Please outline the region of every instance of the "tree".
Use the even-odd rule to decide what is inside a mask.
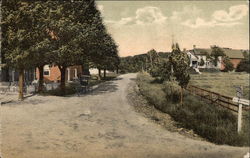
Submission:
[[[236,71],[239,72],[243,72],[244,71],[250,73],[250,68],[249,53],[246,51],[244,51],[243,54],[244,56],[244,60],[243,58],[237,66]]]
[[[95,44],[100,42],[95,40],[98,39],[99,24],[103,24],[97,20],[101,20],[98,14],[93,13],[92,8],[95,8],[95,4],[94,1],[87,1],[65,2],[58,2],[52,1],[52,5],[57,7],[51,7],[49,14],[51,21],[49,27],[50,33],[54,35],[56,39],[53,44],[54,46],[53,50],[51,53],[51,57],[53,60],[53,64],[57,65],[61,73],[61,82],[60,87],[63,95],[65,92],[65,80],[66,68],[73,65],[78,64],[83,64],[96,54],[90,54],[94,48],[93,45],[97,45]]]
[[[181,104],[183,104],[183,89],[188,85],[190,78],[190,76],[188,72],[189,66],[189,59],[186,53],[182,52],[179,47],[178,43],[176,43],[176,44],[172,46],[172,50],[173,49],[169,58],[170,63],[173,68],[173,75],[176,79],[176,80],[181,87]]]
[[[153,49],[152,49],[147,53],[148,59],[148,60],[150,63],[151,68],[153,68],[153,66],[155,62],[158,58],[158,56],[157,52]]]
[[[38,68],[39,73],[38,92],[41,92],[43,89],[44,78],[43,77],[43,68],[46,64],[50,64],[51,62],[48,53],[52,51],[52,44],[51,40],[53,40],[53,37],[51,37],[48,27],[50,20],[47,15],[49,11],[50,5],[49,7],[50,2],[45,2],[37,1],[39,2],[34,2],[31,4],[35,7],[32,8],[31,16],[34,17],[32,24],[34,25],[35,30],[33,30],[33,41],[37,41],[36,42],[32,47],[31,49],[33,56],[32,58],[34,63],[34,67]]]
[[[98,65],[104,70],[104,78],[106,78],[106,70],[111,70],[113,71],[118,68],[117,67],[119,63],[119,58],[118,53],[117,46],[115,42],[111,36],[107,32],[103,39],[103,41],[102,50],[104,55],[102,59],[104,60]]]
[[[199,64],[200,66],[204,66],[205,63],[202,57],[201,60]]]
[[[211,47],[212,51],[210,56],[212,57],[212,61],[216,67],[218,65],[219,57],[224,57],[225,55],[224,51],[222,51],[224,50],[217,46],[213,46]]]
[[[226,56],[223,58],[223,62],[225,67],[223,71],[228,72],[229,71],[233,71],[234,69],[234,67],[230,60],[231,59],[227,56]]]
[[[37,41],[34,41],[35,36],[33,32],[38,29],[34,23],[33,24],[34,17],[32,17],[33,12],[34,4],[30,4],[30,5],[26,2],[22,2],[14,0],[2,1],[2,36],[2,53],[4,54],[7,64],[12,67],[18,70],[19,74],[19,94],[18,98],[23,101],[24,97],[23,95],[24,83],[24,70],[27,69],[32,68],[33,63],[32,56],[32,46],[36,44]]]

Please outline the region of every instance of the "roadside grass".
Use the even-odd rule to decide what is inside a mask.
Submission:
[[[218,106],[201,101],[198,97],[191,95],[186,92],[184,94],[184,104],[182,105],[174,103],[166,98],[166,94],[164,91],[164,84],[154,82],[154,78],[149,75],[145,73],[139,73],[136,81],[138,86],[141,93],[148,101],[151,104],[156,108],[164,112],[169,114],[174,120],[178,122],[180,126],[189,129],[191,129],[197,134],[211,142],[218,144],[226,144],[236,146],[250,146],[249,138],[250,139],[249,132],[250,126],[249,128],[250,115],[248,114],[244,117],[242,133],[238,134],[237,131],[237,116],[229,111]]]
[[[58,88],[51,90],[45,91],[40,94],[44,95],[61,96],[67,96],[69,95],[76,94],[78,89],[79,89],[80,85],[79,83],[66,83],[65,93],[63,94],[59,86]],[[92,87],[99,84],[103,82],[112,80],[118,76],[120,74],[112,73],[107,73],[106,76],[106,78],[102,77],[100,80],[98,77],[98,75],[91,75],[91,77],[89,81],[89,86]]]
[[[246,99],[250,99],[249,92],[249,79],[250,77],[248,73],[240,72],[224,72],[214,73],[202,72],[202,74],[192,74],[191,77],[190,84],[202,88],[219,93],[228,96],[232,96],[230,97],[236,96],[236,91],[234,86],[243,86],[243,97]]]

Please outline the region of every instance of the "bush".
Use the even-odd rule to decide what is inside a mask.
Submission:
[[[234,67],[229,58],[229,57],[226,56],[223,60],[224,65],[225,67],[223,71],[226,72],[235,70],[234,69]]]
[[[163,87],[164,87],[163,90],[165,92],[167,100],[172,102],[173,103],[179,103],[181,98],[181,88],[178,84],[177,82],[173,81],[166,81],[168,82],[164,82]]]
[[[250,73],[250,64],[249,60],[244,59],[242,60],[241,61],[237,66],[236,71],[239,72],[246,72]]]

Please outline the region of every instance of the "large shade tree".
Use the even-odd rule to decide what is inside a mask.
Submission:
[[[33,33],[38,31],[37,23],[34,22],[34,18],[33,16],[36,11],[36,7],[35,3],[30,3],[13,0],[6,0],[2,2],[2,23],[1,25],[3,34],[2,35],[2,53],[3,53],[7,63],[9,66],[19,71],[19,99],[23,101],[24,95],[23,97],[24,81],[24,70],[32,68],[34,64],[34,60],[32,60],[33,54],[32,50],[34,45],[36,44],[37,40],[34,40],[37,36]]]
[[[52,2],[57,7],[51,8],[49,16],[52,22],[50,24],[49,29],[56,38],[54,42],[54,50],[50,53],[53,60],[53,63],[59,67],[61,74],[61,89],[63,94],[65,90],[65,78],[66,68],[73,65],[83,63],[88,61],[91,57],[96,54],[90,54],[92,49],[94,49],[92,41],[98,39],[98,32],[101,30],[98,28],[103,27],[101,22],[99,22],[100,18],[97,17],[100,15],[91,12],[91,8],[96,8],[94,1],[78,1],[74,2]],[[96,43],[100,43],[100,41],[94,41]]]
[[[39,1],[35,2],[32,2],[33,8],[33,13],[32,11],[31,15],[33,18],[34,29],[33,32],[33,40],[36,43],[32,46],[31,51],[33,55],[32,59],[34,63],[34,67],[38,68],[39,73],[38,92],[41,92],[43,89],[44,78],[43,75],[43,69],[46,64],[50,64],[51,62],[48,53],[52,51],[52,40],[54,40],[49,31],[48,28],[50,20],[47,15],[50,9],[50,3],[48,2],[44,2]]]
[[[39,89],[42,90],[43,78],[43,66],[46,64],[56,65],[59,67],[61,74],[61,88],[63,95],[65,91],[65,80],[66,68],[73,65],[93,65],[98,66],[104,69],[110,69],[110,65],[118,65],[119,61],[119,57],[117,51],[117,47],[113,39],[107,32],[101,18],[100,13],[96,8],[96,4],[93,0],[87,1],[73,1],[71,0],[65,1],[27,2],[22,2],[15,0],[9,0],[7,1],[3,1],[3,18],[2,22],[3,38],[2,46],[8,64],[14,68],[19,70],[19,85],[20,93],[19,98],[23,99],[23,76],[24,69],[31,67],[38,67],[40,74]],[[108,68],[107,66],[107,62],[110,62]]]

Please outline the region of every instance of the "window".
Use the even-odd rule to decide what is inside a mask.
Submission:
[[[44,70],[44,73],[43,73],[45,76],[49,76],[50,75],[50,71],[48,70]]]
[[[46,76],[50,76],[50,69],[49,65],[45,65],[44,67],[44,71],[43,75]]]

